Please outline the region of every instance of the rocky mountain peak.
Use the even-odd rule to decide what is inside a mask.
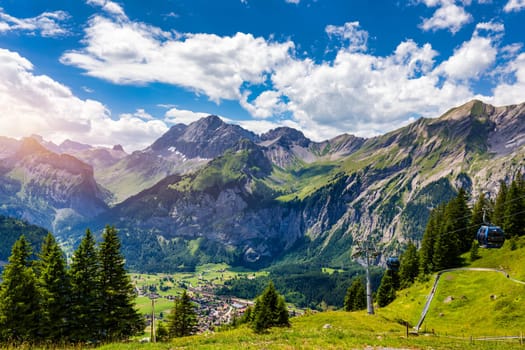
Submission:
[[[63,141],[59,146],[60,151],[63,153],[71,153],[84,151],[93,148],[92,146],[67,139],[67,140]]]
[[[112,149],[114,151],[125,152],[123,146],[119,144],[118,145],[114,145]]]
[[[253,141],[257,140],[257,136],[253,133],[237,125],[227,124],[218,117],[213,114],[192,123],[187,126],[182,124],[175,125],[166,133],[160,138],[152,144],[151,149],[156,152],[166,153],[167,152],[178,152],[186,157],[190,159],[197,158],[204,158],[208,159],[216,157],[223,154],[225,150],[234,147],[241,139],[246,139]]]
[[[312,141],[305,137],[303,133],[295,129],[287,127],[278,127],[280,128],[273,129],[260,136],[262,141],[268,141],[280,143],[279,144],[284,147],[290,147],[296,145],[307,148]]]
[[[50,151],[46,148],[40,144],[38,140],[32,137],[28,137],[23,139],[16,154],[17,159],[18,158],[22,158],[28,155],[30,155],[50,153]]]

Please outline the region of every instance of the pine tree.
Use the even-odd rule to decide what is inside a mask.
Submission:
[[[74,254],[69,274],[71,285],[71,294],[70,327],[69,333],[71,342],[78,342],[97,341],[102,339],[101,314],[101,307],[100,300],[101,296],[100,279],[100,267],[94,238],[89,228]]]
[[[101,307],[101,324],[103,331],[104,338],[109,341],[116,341],[128,338],[144,329],[144,323],[141,316],[134,308],[134,290],[130,279],[126,272],[124,258],[120,251],[120,241],[118,237],[117,231],[114,227],[106,226],[102,236],[102,240],[99,251],[100,271]]]
[[[384,274],[381,281],[380,285],[377,291],[376,297],[378,305],[381,307],[387,306],[389,304],[394,300],[396,296],[395,294],[396,288],[395,290],[394,282],[392,276],[393,270],[387,270]]]
[[[448,206],[448,215],[452,218],[453,222],[452,229],[456,234],[458,238],[459,250],[460,253],[467,252],[471,246],[471,243],[475,236],[472,234],[472,230],[469,230],[471,211],[468,205],[468,198],[467,193],[462,187],[459,191],[457,196],[452,200]]]
[[[38,276],[38,283],[41,293],[41,300],[42,312],[40,322],[40,331],[46,341],[56,343],[64,341],[67,330],[67,323],[69,303],[70,289],[69,280],[67,275],[65,258],[53,235],[50,233],[45,237],[39,257],[41,259],[36,263]]]
[[[525,205],[521,189],[518,181],[514,180],[508,189],[504,210],[503,224],[502,228],[508,236],[520,236],[524,234],[525,224]]]
[[[31,249],[29,244],[23,235],[15,242],[12,249],[12,253],[7,264],[4,269],[2,276],[3,281],[0,290],[0,340],[7,342],[19,343],[23,342],[32,343],[40,341],[39,334],[39,315],[41,311],[40,305],[40,293],[37,284],[35,275],[29,259],[31,255]]]
[[[276,326],[281,327],[289,326],[289,314],[283,297],[278,294],[271,280],[269,284],[261,295],[257,298],[253,312],[253,320],[252,327],[258,333],[263,332],[269,328]]]
[[[503,227],[504,218],[505,214],[505,207],[508,188],[505,182],[501,180],[500,184],[500,188],[496,197],[492,219],[493,224]]]
[[[432,263],[434,271],[438,271],[456,266],[457,265],[460,251],[459,248],[459,240],[456,232],[454,231],[453,218],[446,216],[444,217],[445,223],[442,227],[439,234],[436,239],[434,247],[434,253]]]
[[[479,245],[478,241],[474,240],[472,243],[471,248],[469,253],[470,257],[470,261],[472,262],[480,258],[479,251]]]
[[[406,288],[413,284],[419,273],[419,256],[417,250],[417,248],[413,242],[409,242],[405,251],[400,258],[400,266],[399,270],[400,288]]]
[[[353,311],[362,310],[366,308],[366,293],[365,286],[360,278],[355,278],[352,282],[351,286],[348,289],[345,297],[344,304],[344,311]]]
[[[174,306],[169,316],[168,332],[170,337],[180,337],[192,335],[196,331],[197,321],[197,317],[193,303],[191,301],[185,289],[181,296],[174,299]]]
[[[420,271],[420,275],[425,275],[430,273],[434,271],[433,260],[435,243],[436,239],[439,234],[440,221],[441,221],[444,214],[444,205],[441,205],[431,211],[429,220],[425,229],[421,245],[420,254],[419,253],[420,260],[419,267]]]
[[[471,234],[470,232],[471,237],[475,238],[478,230],[480,226],[486,223],[491,223],[491,214],[490,210],[491,204],[489,200],[486,197],[484,193],[481,193],[478,198],[472,209],[471,222],[470,220]]]

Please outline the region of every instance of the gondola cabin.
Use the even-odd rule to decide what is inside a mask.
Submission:
[[[396,257],[388,257],[386,261],[387,268],[390,270],[396,271],[398,270],[400,266],[400,262],[398,258]]]
[[[505,240],[505,236],[503,230],[498,226],[486,225],[482,225],[479,229],[477,233],[477,239],[481,247],[486,248],[499,248],[503,245]]]

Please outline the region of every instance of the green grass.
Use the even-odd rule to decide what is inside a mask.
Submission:
[[[388,347],[400,349],[522,349],[518,339],[503,341],[486,341],[481,339],[491,336],[518,336],[525,332],[525,286],[513,282],[504,275],[496,272],[458,271],[442,274],[435,297],[418,336],[412,335],[406,336],[406,322],[410,325],[409,331],[416,324],[434,281],[433,276],[425,281],[419,281],[409,288],[398,292],[397,299],[387,307],[375,310],[375,315],[367,315],[366,311],[354,312],[334,311],[308,314],[292,318],[292,328],[272,329],[267,334],[256,334],[246,327],[214,333],[209,333],[178,339],[162,344],[111,344],[101,348],[105,350],[125,349],[349,349]],[[469,266],[478,267],[505,268],[512,278],[521,279],[525,276],[525,237],[518,241],[518,249],[512,251],[506,243],[502,249],[480,249],[481,259],[475,261]],[[227,266],[209,265],[201,267],[197,274],[201,279],[205,276],[215,278],[220,271],[228,271]]]
[[[292,319],[292,327],[283,329],[275,328],[264,334],[256,334],[250,329],[245,327],[216,333],[211,333],[176,339],[169,343],[161,344],[112,344],[100,348],[105,350],[122,349],[362,349],[368,347],[386,347],[408,349],[513,349],[522,348],[517,340],[503,343],[488,342],[477,340],[471,341],[469,337],[454,338],[437,335],[406,336],[406,326],[402,324],[400,320],[393,319],[386,309],[377,310],[376,315],[368,315],[364,312],[353,312],[333,311],[303,316]]]

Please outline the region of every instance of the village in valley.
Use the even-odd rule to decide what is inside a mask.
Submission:
[[[207,264],[194,273],[158,274],[130,274],[137,294],[137,305],[141,313],[145,315],[147,325],[151,324],[152,311],[155,307],[155,322],[167,322],[169,313],[173,307],[174,299],[181,294],[182,290],[186,289],[191,298],[198,316],[198,332],[201,333],[214,330],[222,326],[230,324],[236,319],[243,315],[248,306],[252,306],[254,301],[216,295],[215,290],[223,284],[225,280],[238,277],[255,278],[255,273],[239,273],[228,271],[225,264]]]

